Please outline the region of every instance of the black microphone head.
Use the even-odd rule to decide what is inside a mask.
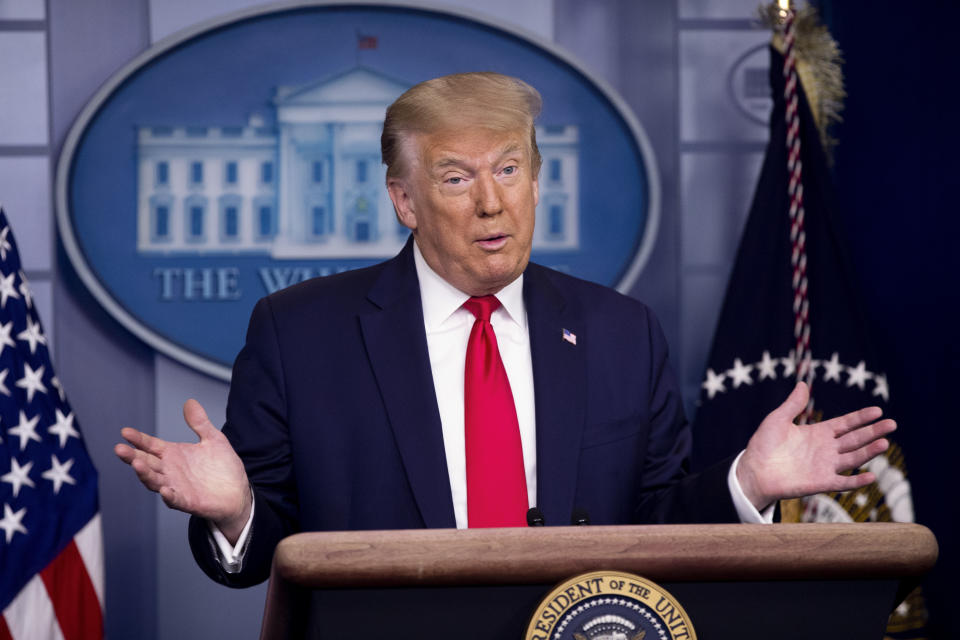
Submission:
[[[577,526],[590,525],[590,519],[588,514],[586,510],[579,508],[575,508],[572,513],[571,520],[571,524]]]
[[[531,507],[526,514],[526,519],[528,526],[533,527],[545,526],[545,520],[542,511],[536,507]]]

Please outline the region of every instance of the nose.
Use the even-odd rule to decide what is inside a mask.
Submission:
[[[475,187],[476,191],[475,196],[478,216],[490,216],[499,214],[503,210],[501,187],[492,174],[481,172],[477,177],[475,181]]]

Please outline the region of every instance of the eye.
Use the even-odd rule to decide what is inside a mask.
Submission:
[[[462,182],[462,178],[460,177],[456,177],[456,176],[447,179],[447,183],[453,185],[458,185]]]
[[[508,166],[503,169],[503,173],[506,175],[511,175],[515,174],[518,170],[518,167],[514,166]]]

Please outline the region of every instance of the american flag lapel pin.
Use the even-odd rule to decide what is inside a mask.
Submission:
[[[575,334],[568,330],[565,327],[562,331],[562,339],[567,342],[575,346],[576,346],[577,342],[577,338]]]

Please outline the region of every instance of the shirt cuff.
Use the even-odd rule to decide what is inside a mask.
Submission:
[[[741,523],[758,524],[772,524],[775,510],[776,501],[761,512],[755,507],[745,495],[737,477],[737,471],[740,460],[746,450],[743,450],[736,458],[730,468],[727,479],[730,493],[736,510]]]
[[[207,521],[210,535],[211,545],[214,549],[221,566],[226,573],[235,574],[241,571],[245,554],[249,543],[251,526],[254,518],[255,504],[254,494],[251,488],[251,513],[235,545],[231,545],[224,535],[212,521]]]

